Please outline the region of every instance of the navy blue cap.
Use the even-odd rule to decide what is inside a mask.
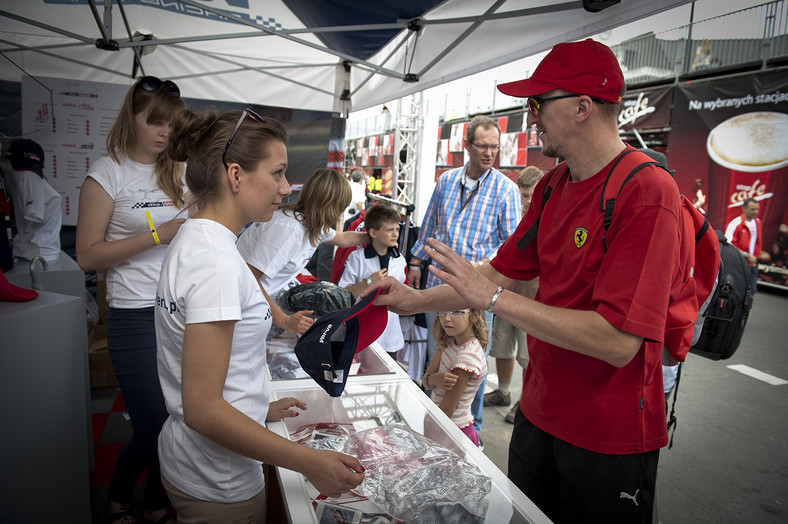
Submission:
[[[9,160],[13,168],[17,171],[28,170],[36,173],[40,176],[43,176],[44,158],[44,152],[41,146],[33,140],[27,139],[16,139],[9,147],[5,155]]]
[[[370,295],[349,308],[328,313],[318,318],[315,322],[300,338],[294,349],[303,370],[334,398],[340,396],[344,389],[352,361],[356,353],[366,348],[381,336],[387,325],[388,317],[387,307],[372,305],[380,292],[379,288],[376,293]]]

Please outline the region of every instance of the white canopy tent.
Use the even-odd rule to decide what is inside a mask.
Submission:
[[[185,97],[338,112],[367,108],[450,81],[550,49],[555,43],[580,39],[686,3],[691,0],[459,0],[377,0],[373,2],[309,0],[12,0],[3,2],[0,19],[0,80],[19,81],[22,74],[131,85],[134,77],[146,74],[176,80]],[[605,9],[595,13],[584,10],[584,2]]]

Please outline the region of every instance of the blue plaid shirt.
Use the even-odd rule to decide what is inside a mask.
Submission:
[[[428,257],[423,248],[427,238],[433,237],[447,245],[463,257],[472,262],[477,262],[485,258],[491,258],[506,239],[515,232],[520,216],[519,192],[516,184],[496,169],[490,169],[479,178],[477,193],[468,201],[472,191],[466,187],[461,189],[464,180],[465,166],[444,172],[438,180],[423,221],[418,240],[412,248],[412,255],[422,260]],[[442,282],[430,273],[426,287],[434,287]],[[462,201],[468,202],[462,211]]]

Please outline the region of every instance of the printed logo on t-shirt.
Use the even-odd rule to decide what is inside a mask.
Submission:
[[[176,203],[169,199],[163,200],[157,195],[161,195],[161,189],[128,189],[132,199],[135,199],[137,202],[131,206],[131,209],[141,209],[157,207],[172,207]]]
[[[175,206],[174,202],[170,200],[166,201],[146,202],[138,202],[132,205],[131,209],[149,208],[170,207]]]
[[[587,239],[588,235],[588,230],[579,226],[575,231],[574,236],[574,241],[575,245],[578,249],[582,247],[585,243]]]
[[[156,300],[156,306],[162,308],[166,311],[171,315],[177,311],[177,305],[175,301],[169,301],[165,298],[157,295]]]

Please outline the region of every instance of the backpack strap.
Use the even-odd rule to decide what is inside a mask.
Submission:
[[[703,237],[707,232],[710,227],[710,223],[707,217],[704,214],[704,220],[703,224],[696,233],[695,238],[696,245]]]
[[[630,149],[622,153],[616,160],[610,170],[604,182],[600,199],[600,212],[604,213],[603,222],[604,229],[603,238],[603,249],[607,252],[606,234],[612,222],[612,218],[616,199],[620,195],[624,185],[636,175],[641,170],[649,165],[662,166],[645,154],[635,149]],[[638,153],[633,156],[628,156],[632,153]],[[621,169],[617,169],[619,165],[623,165]]]
[[[540,213],[535,221],[517,242],[518,249],[523,250],[536,238],[540,221],[541,215],[545,207],[547,201],[550,197],[554,188],[558,186],[569,174],[568,166],[564,162],[550,172],[543,188],[543,195]],[[560,171],[556,185],[551,185],[552,178]]]
[[[672,405],[668,419],[667,428],[670,437],[668,449],[671,449],[673,445],[673,439],[677,425],[677,418],[675,414],[676,408],[676,403],[679,385],[680,384],[681,374],[684,364],[682,361],[678,366],[676,382],[672,392],[673,396]]]
[[[603,222],[604,227],[603,244],[605,252],[607,251],[606,234],[611,224],[616,199],[620,194],[624,185],[646,166],[653,165],[662,168],[660,164],[644,153],[636,149],[631,149],[623,152],[614,162],[605,180],[600,198],[600,212],[604,213]],[[544,186],[541,210],[543,211],[546,203],[555,187],[562,183],[569,173],[569,169],[564,163],[550,173],[549,177]],[[539,216],[526,232],[517,242],[517,248],[524,250],[536,237],[541,216],[541,212]],[[551,184],[553,177],[560,172],[556,185]],[[633,156],[627,157],[632,153],[637,153]],[[616,169],[621,165],[622,169]]]

